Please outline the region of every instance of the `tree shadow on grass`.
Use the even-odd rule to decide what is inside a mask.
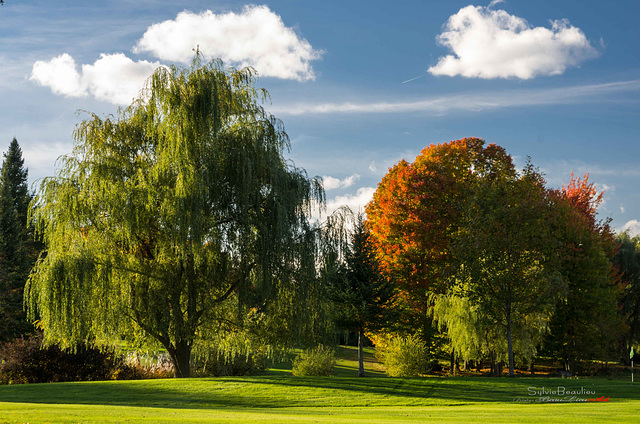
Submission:
[[[0,386],[0,402],[107,405],[141,407],[211,409],[239,408],[248,409],[338,407],[395,406],[439,406],[494,402],[511,402],[516,398],[528,397],[528,389],[532,387],[549,389],[561,386],[569,390],[578,390],[582,387],[596,392],[597,396],[609,396],[617,400],[640,398],[637,388],[619,381],[595,380],[569,380],[541,378],[388,378],[295,377],[287,376],[258,376],[254,377],[233,377],[205,379],[59,383],[7,386]]]

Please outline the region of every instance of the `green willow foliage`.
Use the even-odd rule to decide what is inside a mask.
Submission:
[[[321,185],[285,160],[282,153],[290,147],[281,122],[266,112],[260,104],[268,94],[253,87],[257,77],[252,69],[225,70],[219,60],[203,64],[198,53],[190,68],[171,67],[158,69],[133,105],[105,119],[92,115],[76,128],[73,154],[61,159],[62,166],[55,177],[45,178],[35,199],[37,228],[46,242],[46,256],[41,257],[27,285],[29,316],[44,328],[45,341],[71,346],[80,341],[113,342],[126,333],[141,332],[161,343],[170,354],[178,376],[189,376],[189,357],[196,338],[241,321],[248,311],[266,311],[275,295],[305,290],[314,269],[312,237],[307,217],[314,203],[325,201]]]

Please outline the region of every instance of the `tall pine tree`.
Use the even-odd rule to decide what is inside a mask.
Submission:
[[[36,244],[32,239],[32,234],[27,225],[29,204],[31,199],[27,184],[28,172],[24,167],[24,162],[18,141],[14,138],[5,154],[0,177],[0,341],[8,340],[31,331],[33,327],[27,322],[23,307],[23,289],[31,267],[35,261],[38,251]]]
[[[331,290],[331,297],[335,304],[336,322],[338,326],[358,333],[358,360],[359,366],[358,377],[364,377],[363,350],[363,332],[374,331],[389,327],[396,318],[394,309],[395,293],[394,287],[388,279],[384,277],[380,270],[379,264],[372,246],[370,233],[362,213],[355,219],[355,226],[351,234],[351,241],[345,254],[344,264],[340,268],[334,278]]]

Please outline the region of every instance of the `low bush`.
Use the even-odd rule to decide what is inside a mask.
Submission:
[[[0,347],[0,383],[6,384],[38,383],[72,381],[108,380],[119,376],[131,379],[140,377],[135,369],[126,364],[123,359],[112,350],[83,346],[79,346],[74,352],[62,350],[56,346],[42,347],[42,340],[40,336],[34,336],[27,338],[20,338],[4,344]]]
[[[333,349],[320,345],[319,345],[314,348],[305,350],[294,358],[292,372],[294,376],[328,376],[333,374],[333,368],[336,362],[335,357],[335,353]]]
[[[376,357],[385,365],[387,374],[392,377],[406,377],[417,376],[427,373],[429,364],[426,344],[415,334],[410,336],[397,336],[389,338],[383,347],[378,347]]]

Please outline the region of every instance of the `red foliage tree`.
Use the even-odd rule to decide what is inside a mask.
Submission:
[[[566,186],[562,185],[561,193],[576,210],[582,214],[592,229],[595,230],[603,227],[602,223],[598,223],[596,218],[598,206],[603,202],[604,191],[598,193],[594,183],[589,183],[589,173],[585,174],[582,178],[576,178],[573,171],[569,182]]]
[[[414,324],[421,323],[428,327],[427,311],[429,306],[429,292],[442,292],[446,290],[446,282],[451,264],[449,247],[460,220],[460,205],[475,179],[481,177],[491,178],[494,174],[515,172],[510,156],[502,148],[493,144],[485,146],[483,140],[476,138],[466,138],[441,144],[433,144],[424,149],[412,164],[403,160],[390,169],[379,184],[372,200],[366,208],[373,243],[377,252],[381,268],[402,290],[403,298],[412,314],[410,318]]]

